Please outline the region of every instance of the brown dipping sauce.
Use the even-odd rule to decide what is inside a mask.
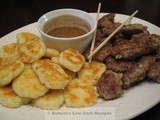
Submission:
[[[88,32],[82,29],[77,27],[72,27],[66,26],[64,27],[59,27],[52,29],[51,30],[47,32],[47,34],[52,36],[64,38],[68,38],[75,37],[83,35],[87,33]]]
[[[54,37],[66,38],[70,38],[80,36],[85,34],[89,32],[90,31],[90,27],[88,23],[84,20],[78,17],[71,15],[66,14],[59,16],[48,21],[44,26],[43,31],[47,34]]]

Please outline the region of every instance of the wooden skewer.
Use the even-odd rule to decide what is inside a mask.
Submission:
[[[94,51],[88,56],[88,60],[89,59],[103,47],[115,34],[128,22],[131,20],[129,19],[131,19],[137,14],[138,10],[136,10],[132,15],[125,20],[126,21],[122,23],[113,33],[108,36],[108,38],[106,38]]]
[[[97,29],[97,27],[95,31],[94,30],[94,35],[92,41],[90,52],[90,56],[94,48],[96,35]],[[98,23],[99,15],[100,15],[101,3],[99,3],[97,11],[96,20],[97,24]],[[89,61],[90,63],[92,59],[92,55],[89,59]]]

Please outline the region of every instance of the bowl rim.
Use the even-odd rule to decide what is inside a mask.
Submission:
[[[37,24],[38,31],[44,36],[45,36],[52,40],[52,39],[57,40],[66,40],[64,41],[69,40],[81,39],[86,37],[93,33],[97,27],[97,22],[96,21],[89,13],[82,10],[76,9],[64,8],[66,9],[58,9],[48,12],[44,14],[38,19]],[[67,38],[63,38],[51,36],[47,34],[41,30],[39,22],[40,22],[40,21],[43,17],[43,16],[53,13],[51,12],[63,11],[67,11],[65,10],[70,11],[74,11],[81,12],[87,15],[93,19],[94,23],[93,27],[90,31],[83,35],[75,37]]]

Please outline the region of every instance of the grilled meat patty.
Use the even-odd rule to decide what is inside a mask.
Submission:
[[[102,27],[102,30],[105,35],[108,36],[114,32],[121,24],[120,23],[116,23],[106,22],[106,26]],[[115,36],[114,34],[114,37],[120,33],[118,31]]]
[[[155,62],[155,58],[152,56],[142,56],[138,62],[136,63],[130,68],[125,72],[122,81],[123,79],[123,88],[129,88],[132,84],[136,82],[141,81],[145,78],[147,70],[148,70],[151,65]]]
[[[112,14],[105,15],[100,19],[98,21],[98,28],[102,28],[108,25],[108,22],[114,23],[114,19],[115,15],[114,13],[110,13]]]
[[[105,63],[107,69],[110,70],[114,71],[115,72],[125,72],[127,70],[131,67],[133,67],[131,66],[135,63],[133,61],[119,60],[116,59],[110,56],[106,58]]]
[[[106,45],[105,45],[93,56],[93,60],[101,62],[103,62],[107,56],[109,56],[111,53],[110,49],[112,45],[110,42],[107,42]],[[90,46],[89,49],[88,47],[84,53],[85,58],[89,58],[88,57],[90,53]],[[98,47],[101,43],[99,42],[100,43],[95,43],[95,45],[94,49]]]
[[[119,74],[112,72],[114,71],[108,70],[110,71],[105,71],[102,75],[99,81],[98,80],[97,90],[100,96],[104,98],[106,100],[114,99],[120,97],[123,93],[122,86],[122,82],[121,80],[122,74],[119,75]]]
[[[124,44],[119,44],[115,45],[112,49],[112,55],[115,56],[116,59],[134,59],[143,55],[148,54],[152,52],[157,50],[158,45],[150,38],[145,36],[144,38],[140,39],[139,39],[135,37],[130,40],[123,43]]]
[[[96,36],[96,42],[102,42],[104,37],[105,37],[105,36],[102,31],[101,29],[97,29]]]
[[[147,75],[148,77],[154,80],[159,83],[160,83],[160,62],[155,62],[149,69]]]
[[[125,26],[121,29],[121,34],[122,34],[128,38],[130,38],[132,35],[142,33],[145,33],[143,32],[148,33],[147,28],[147,27],[140,24],[129,24]]]

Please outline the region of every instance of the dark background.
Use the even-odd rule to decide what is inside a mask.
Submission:
[[[21,27],[32,23],[37,21],[39,17],[43,15],[43,14],[52,10],[63,8],[74,8],[83,10],[89,12],[96,12],[97,10],[98,2],[102,2],[101,12],[111,12],[125,14],[129,15],[133,13],[134,11],[138,9],[139,13],[135,16],[152,23],[160,27],[160,0],[1,0],[0,5],[0,38],[14,30],[15,30]],[[133,119],[148,120],[160,120],[160,103],[154,107],[146,112],[140,115]]]

